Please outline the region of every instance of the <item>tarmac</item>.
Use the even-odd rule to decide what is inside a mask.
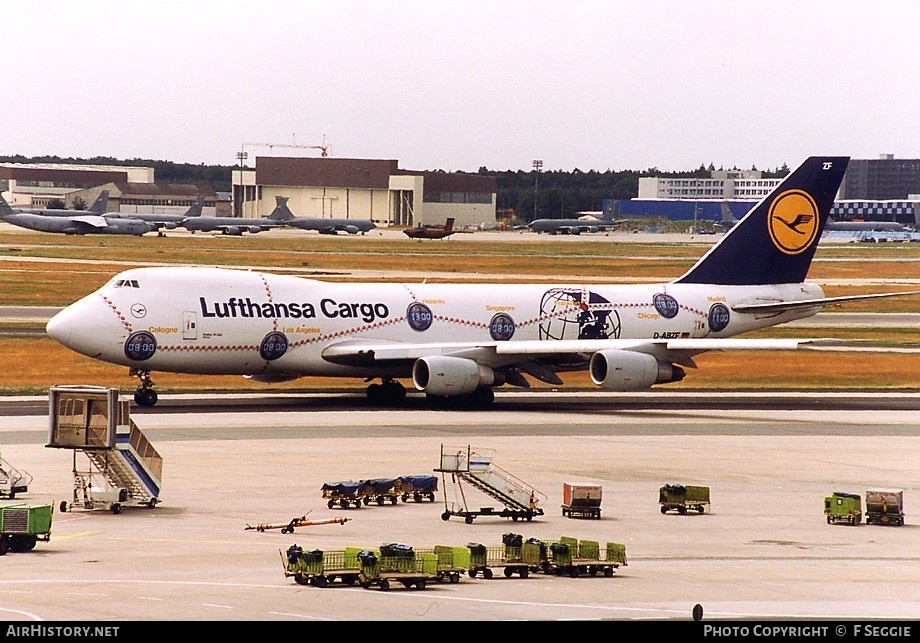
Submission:
[[[29,552],[9,553],[0,560],[0,622],[130,623],[160,621],[295,623],[322,621],[690,621],[697,605],[704,622],[783,620],[852,622],[920,619],[920,560],[916,506],[920,452],[920,401],[915,394],[893,394],[876,410],[804,410],[813,396],[790,394],[789,403],[763,404],[754,396],[675,408],[638,397],[630,407],[591,403],[579,412],[571,394],[543,393],[556,396],[559,410],[513,402],[500,393],[494,408],[486,411],[381,410],[345,398],[330,405],[321,396],[266,411],[264,405],[195,406],[189,397],[164,395],[156,408],[135,412],[133,418],[163,457],[163,489],[156,508],[126,506],[120,513],[75,507],[60,512],[59,502],[73,500],[74,468],[83,465],[84,454],[47,447],[48,415],[4,411],[0,424],[2,459],[34,476],[29,491],[6,503],[51,503],[55,508],[52,537]],[[458,583],[430,582],[425,589],[302,586],[285,574],[282,555],[293,544],[321,552],[398,543],[420,550],[437,546],[500,545],[506,533],[548,541],[567,537],[625,544],[628,562],[611,576],[562,577],[535,572],[526,578],[463,576]],[[320,489],[329,481],[436,474],[442,452],[468,448],[492,455],[494,464],[542,492],[541,514],[529,521],[487,516],[442,519],[448,503],[465,502],[473,509],[502,506],[478,491],[441,476],[436,500],[329,509]],[[822,500],[836,490],[863,494],[872,486],[905,488],[905,526],[827,525]],[[712,505],[702,514],[661,514],[658,488],[673,483],[709,485]],[[602,486],[601,519],[565,518],[560,511],[564,482]],[[246,528],[258,524],[284,524],[302,515],[313,521],[347,517],[345,523],[296,527],[293,533]]]

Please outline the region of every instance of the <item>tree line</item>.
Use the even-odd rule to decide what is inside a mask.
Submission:
[[[526,222],[539,218],[572,218],[579,212],[603,210],[603,201],[610,199],[628,199],[637,197],[639,177],[709,178],[716,167],[712,164],[701,164],[696,170],[664,172],[653,167],[645,170],[609,170],[603,171],[575,169],[571,171],[556,170],[541,172],[517,170],[496,171],[483,166],[476,174],[495,177],[497,185],[496,206],[499,215],[513,215],[516,220]],[[96,165],[154,167],[157,182],[208,184],[216,191],[230,192],[231,188],[231,173],[239,166],[178,163],[162,160],[136,158],[124,160],[109,157],[75,158],[63,158],[55,156],[28,157],[16,156],[0,156],[0,163],[58,163]],[[763,178],[782,178],[790,172],[785,164],[779,168],[763,171]]]

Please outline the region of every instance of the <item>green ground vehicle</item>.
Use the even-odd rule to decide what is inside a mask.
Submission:
[[[294,544],[285,552],[281,552],[286,577],[292,577],[300,585],[310,585],[320,588],[324,588],[337,579],[343,584],[349,586],[354,585],[359,579],[360,570],[358,555],[362,548],[356,547],[347,547],[343,550],[328,551],[314,550],[306,550]]]
[[[706,486],[700,486],[672,484],[666,484],[659,489],[660,513],[665,514],[669,511],[676,511],[680,514],[686,514],[690,510],[703,514],[710,503],[710,488]]]
[[[594,576],[601,574],[605,577],[612,577],[618,567],[627,565],[625,545],[619,543],[607,542],[605,547],[601,549],[599,541],[581,540],[564,536],[558,541],[547,543],[549,555],[542,563],[543,573],[576,578],[581,575]]]
[[[862,509],[861,496],[857,494],[842,492],[835,492],[830,496],[824,498],[824,513],[828,524],[841,522],[856,526],[862,522]]]
[[[53,509],[52,505],[39,505],[17,504],[0,506],[0,555],[5,555],[8,551],[23,552],[33,550],[38,540],[45,541],[50,540]]]
[[[388,591],[393,583],[400,583],[406,588],[415,587],[420,590],[424,589],[429,581],[438,581],[438,556],[433,553],[417,553],[410,547],[394,543],[381,546],[379,550],[364,550],[358,553],[359,573],[359,584],[366,589],[376,585],[381,591]]]
[[[467,546],[470,552],[470,566],[467,574],[474,579],[480,572],[485,579],[491,579],[494,575],[494,570],[501,569],[505,577],[509,578],[516,574],[521,578],[527,578],[531,572],[538,572],[545,557],[545,546],[542,542],[532,540],[525,543],[521,534],[507,533],[502,536],[502,547],[487,547],[478,543],[471,543]]]

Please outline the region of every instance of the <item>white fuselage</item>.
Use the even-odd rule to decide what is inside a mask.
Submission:
[[[529,340],[725,338],[815,314],[813,307],[771,315],[742,314],[732,310],[733,305],[811,299],[824,296],[818,285],[727,286],[669,283],[641,285],[473,284],[410,284],[322,282],[298,277],[230,269],[169,267],[132,269],[116,276],[103,287],[62,311],[48,323],[48,333],[64,345],[92,358],[145,370],[206,374],[272,375],[281,374],[357,377],[408,376],[407,365],[391,368],[334,363],[322,356],[325,348],[345,342],[358,342],[438,345],[432,354],[444,354],[444,344],[483,344]],[[285,347],[279,356],[270,353],[280,338]],[[130,350],[125,343],[133,334]]]

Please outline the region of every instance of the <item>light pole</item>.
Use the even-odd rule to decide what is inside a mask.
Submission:
[[[543,161],[538,159],[533,160],[533,170],[535,174],[534,181],[535,179],[534,196],[534,220],[538,219],[537,218],[537,206],[538,184],[538,179],[539,173],[542,169],[543,165]]]
[[[245,189],[243,179],[244,162],[248,157],[248,153],[245,151],[241,151],[236,153],[240,166],[238,199],[234,200],[236,201],[237,209],[236,216],[242,217],[243,213],[243,202],[245,194]]]

